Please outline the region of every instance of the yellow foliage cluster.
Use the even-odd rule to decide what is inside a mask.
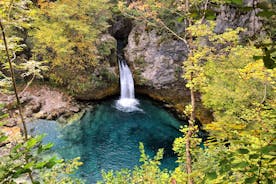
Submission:
[[[106,22],[110,17],[111,19],[110,4],[108,0],[97,0],[93,1],[85,0],[61,0],[53,2],[45,1],[42,0],[37,2],[40,8],[36,13],[36,19],[34,23],[35,27],[31,33],[34,41],[33,56],[35,58],[42,58],[50,63],[50,78],[57,83],[60,84],[74,87],[73,80],[77,84],[84,81],[82,75],[86,75],[89,70],[91,73],[95,70],[99,63],[101,56],[97,48],[97,43],[101,35],[110,25]],[[87,76],[85,80],[89,80]],[[77,78],[73,76],[78,76]]]

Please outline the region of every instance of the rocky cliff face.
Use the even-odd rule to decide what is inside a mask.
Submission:
[[[128,44],[125,50],[125,56],[130,65],[133,70],[134,80],[135,78],[136,85],[146,87],[157,89],[167,89],[171,87],[176,85],[183,84],[181,77],[182,73],[182,62],[187,58],[188,52],[188,47],[182,41],[174,40],[171,38],[167,38],[163,35],[158,35],[156,30],[147,31],[145,25],[138,25],[133,28],[128,38]]]
[[[243,2],[245,11],[238,10],[237,8],[229,6],[230,5],[222,5],[218,10],[219,13],[216,19],[216,23],[217,23],[215,30],[215,32],[219,33],[223,33],[227,28],[234,28],[241,27],[246,28],[245,36],[249,36],[250,37],[256,34],[261,32],[262,24],[260,19],[257,15],[259,12],[261,10],[255,7],[257,2],[254,0],[244,0]]]
[[[135,82],[136,90],[139,93],[144,94],[164,103],[166,107],[170,108],[176,111],[181,118],[185,118],[183,111],[186,105],[190,103],[190,99],[189,90],[185,86],[185,82],[182,77],[183,71],[182,66],[188,55],[188,47],[183,41],[177,40],[171,37],[167,37],[163,35],[159,35],[157,30],[147,30],[146,25],[137,25],[132,30],[128,38],[128,44],[125,49],[125,57],[132,69]],[[199,94],[197,97],[199,112],[196,117],[203,123],[207,123],[211,121],[211,115],[204,109],[200,103]]]

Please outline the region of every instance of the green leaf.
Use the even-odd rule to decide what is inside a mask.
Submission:
[[[53,143],[49,143],[45,145],[40,145],[38,149],[38,153],[40,153],[44,151],[46,151],[52,148],[54,145]]]
[[[253,59],[256,60],[263,59],[263,56],[253,56]]]
[[[236,164],[234,164],[234,168],[243,168],[248,166],[249,165],[248,162],[244,161],[240,162]]]
[[[21,176],[21,175],[26,173],[30,171],[29,169],[25,169],[24,167],[17,167],[13,169],[15,170],[15,172],[13,176],[15,178],[17,178]]]
[[[6,136],[0,136],[0,143],[5,141],[5,139],[6,141],[8,137]]]
[[[186,17],[178,17],[177,20],[177,22],[182,23],[185,18]]]
[[[2,114],[4,115],[0,115],[0,119],[3,119],[8,117],[10,115],[6,114]]]
[[[238,149],[238,152],[241,154],[245,154],[249,153],[249,150],[248,149],[240,148],[242,149]]]
[[[58,157],[52,157],[50,160],[49,159],[45,165],[45,167],[50,168],[51,168],[56,164],[61,162],[61,160],[59,159],[56,158]]]
[[[224,165],[227,164],[228,160],[227,159],[224,159],[220,160],[219,164],[220,162],[220,165]]]
[[[29,169],[34,166],[34,162],[31,162],[27,163],[24,167],[24,169]]]
[[[250,154],[249,157],[249,159],[255,159],[259,158],[260,155],[258,154]]]
[[[271,11],[264,11],[260,12],[256,15],[258,16],[265,17],[265,18],[269,18],[275,14],[275,12]]]
[[[19,149],[22,148],[22,144],[20,143],[17,144],[17,145],[12,148],[12,152],[16,153],[16,151],[17,153]]]
[[[206,175],[208,179],[213,180],[217,178],[217,176],[216,172],[209,172],[211,173],[207,173]]]
[[[248,170],[251,172],[253,172],[258,171],[259,167],[258,166],[254,166]]]
[[[268,145],[262,148],[261,149],[261,153],[266,154],[267,154],[274,151],[275,153],[276,149],[276,145]]]
[[[231,3],[238,5],[242,5],[243,4],[243,0],[231,0]]]
[[[206,14],[205,15],[207,20],[214,20],[216,17],[216,12],[212,10],[206,10]]]
[[[33,138],[32,138],[28,140],[27,143],[26,148],[31,149],[29,148],[33,148],[38,142],[37,139]]]
[[[33,148],[34,146],[41,142],[44,136],[45,135],[40,135],[38,136],[37,136],[28,140],[27,143],[26,148],[29,149]]]
[[[245,179],[245,183],[247,184],[251,183],[255,183],[256,181],[256,177],[254,175],[253,177],[247,178]]]
[[[36,169],[40,169],[44,167],[45,166],[47,162],[45,161],[40,162],[36,163],[35,167]]]

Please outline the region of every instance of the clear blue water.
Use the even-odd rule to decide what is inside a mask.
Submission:
[[[29,124],[29,128],[32,128],[33,134],[37,134],[46,133],[47,135],[44,140],[44,143],[51,142],[56,143],[52,150],[54,152],[64,159],[70,159],[76,157],[80,157],[84,165],[79,168],[76,176],[84,178],[89,183],[94,183],[101,178],[101,170],[118,170],[124,168],[132,168],[136,165],[139,165],[139,142],[143,142],[147,154],[153,156],[159,148],[164,148],[164,158],[162,162],[162,168],[172,169],[176,167],[176,156],[172,150],[172,144],[175,138],[182,135],[178,130],[180,125],[179,121],[173,117],[173,115],[156,105],[152,101],[145,99],[140,99],[140,107],[144,112],[133,112],[129,113],[118,111],[115,107],[115,100],[110,100],[102,102],[96,109],[87,112],[81,120],[66,126],[61,125],[54,121],[40,120]]]

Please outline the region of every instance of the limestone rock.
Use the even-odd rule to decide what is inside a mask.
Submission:
[[[222,5],[219,9],[219,13],[216,19],[216,25],[215,32],[218,33],[222,33],[228,28],[233,28],[242,27],[247,29],[247,30],[244,35],[251,36],[252,36],[257,33],[260,33],[262,25],[261,21],[257,14],[259,11],[258,9],[247,11],[238,11],[240,10],[226,5]],[[252,7],[254,2],[253,0],[244,0],[244,5],[248,7]]]
[[[4,126],[7,127],[14,127],[18,124],[16,123],[19,122],[19,119],[14,118],[10,118],[10,120],[5,122]]]
[[[125,50],[125,55],[126,59],[129,63],[132,69],[135,81],[137,85],[146,86],[155,88],[159,89],[164,88],[168,88],[181,80],[182,68],[182,63],[187,57],[188,53],[188,49],[187,45],[183,42],[179,40],[175,40],[171,38],[165,38],[164,35],[158,35],[157,31],[153,30],[147,31],[145,25],[139,25],[134,27],[129,36],[128,40],[128,44]]]
[[[67,113],[69,117],[72,114],[80,111],[79,105],[69,96],[65,94],[65,93],[53,88],[45,86],[35,85],[37,86],[30,86],[22,95],[21,93],[21,98],[24,103],[22,103],[23,111],[23,115],[28,118],[27,122],[34,118],[35,119],[44,119],[55,120],[60,116]],[[8,127],[12,127],[16,125],[19,120],[19,116],[18,111],[14,108],[6,109],[9,114],[8,123],[4,126]],[[6,98],[8,97],[0,94],[0,103],[7,104],[13,104],[14,98]],[[7,101],[9,99],[12,101]]]

